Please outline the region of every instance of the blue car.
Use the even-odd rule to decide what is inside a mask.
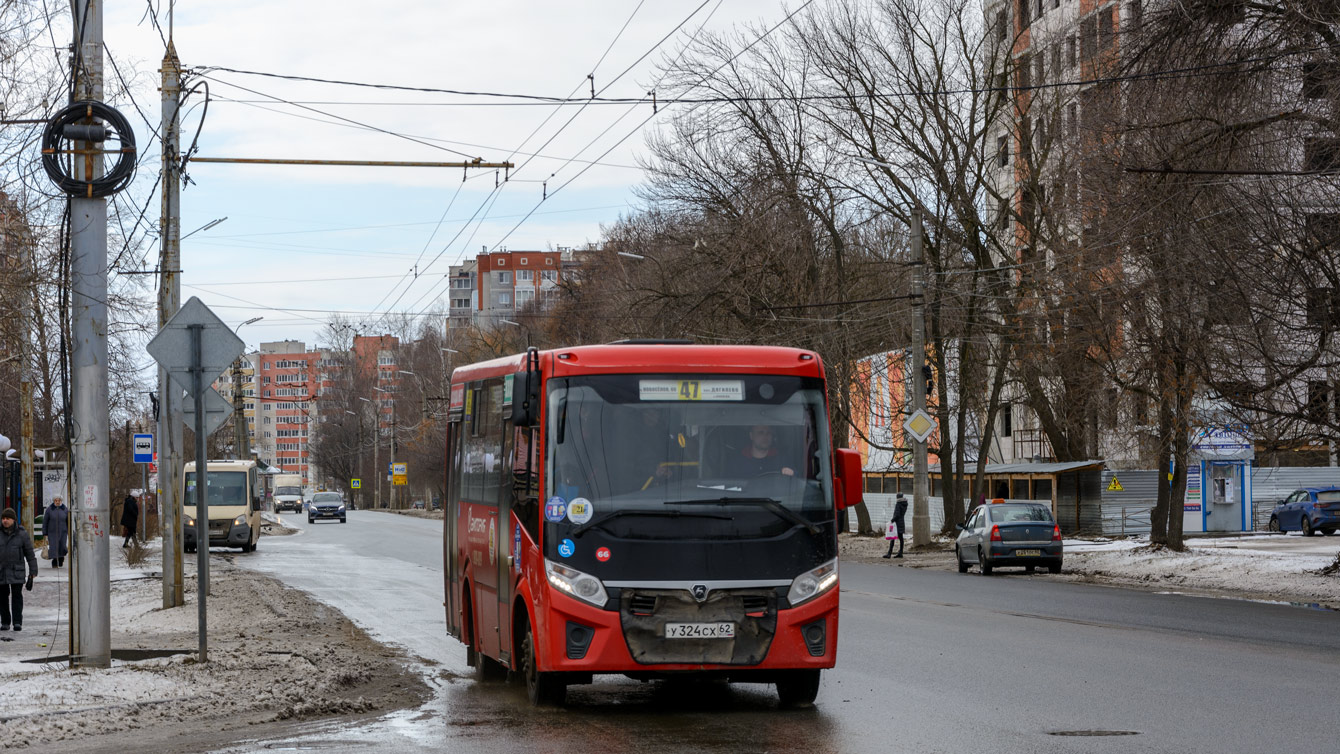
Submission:
[[[1279,503],[1272,511],[1268,526],[1270,531],[1275,532],[1301,531],[1305,536],[1313,536],[1317,530],[1326,535],[1333,535],[1340,526],[1340,487],[1300,488]]]

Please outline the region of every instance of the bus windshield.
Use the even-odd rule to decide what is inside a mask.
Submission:
[[[658,518],[767,517],[784,526],[832,519],[827,421],[821,380],[775,375],[679,375],[579,376],[549,381],[547,424],[546,499],[559,498],[563,503],[585,500],[593,504],[593,515]],[[583,513],[569,520],[580,525],[588,517]]]
[[[249,502],[247,491],[247,473],[243,471],[206,471],[206,503],[211,506],[246,506]],[[194,506],[196,502],[195,486],[196,482],[196,473],[188,470],[185,474],[186,496],[182,503],[187,506]]]

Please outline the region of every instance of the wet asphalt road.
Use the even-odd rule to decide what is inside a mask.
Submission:
[[[1335,697],[1340,684],[1340,614],[1286,606],[1140,592],[1057,582],[1020,573],[991,577],[853,563],[844,565],[839,665],[827,674],[814,709],[779,711],[771,686],[643,683],[603,676],[596,685],[572,687],[566,709],[532,710],[519,686],[473,681],[461,646],[445,635],[442,611],[441,522],[380,513],[351,512],[346,524],[296,522],[306,531],[290,537],[267,537],[254,557],[237,557],[236,563],[270,573],[336,607],[377,638],[403,646],[426,660],[425,673],[439,689],[434,699],[419,708],[357,726],[321,723],[298,727],[290,737],[245,742],[226,751],[287,750],[428,752],[543,752],[597,754],[639,750],[677,752],[1213,752],[1336,751]]]

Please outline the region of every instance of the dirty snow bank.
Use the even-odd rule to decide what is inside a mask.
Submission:
[[[194,558],[187,559],[186,606],[163,610],[161,580],[122,566],[115,569],[111,588],[113,657],[122,649],[177,649],[188,653],[135,661],[114,660],[111,669],[70,669],[62,657],[69,643],[64,612],[69,593],[65,572],[44,568],[25,610],[24,632],[8,634],[0,645],[0,724],[25,735],[0,738],[0,749],[15,749],[136,729],[144,732],[228,731],[277,720],[378,712],[418,704],[427,691],[403,655],[372,640],[336,611],[274,580],[232,566],[230,554],[216,553],[211,558],[211,588],[208,601],[209,663],[198,664]],[[19,661],[39,658],[53,660],[40,665]],[[162,560],[149,559],[156,569]],[[114,563],[124,559],[114,551]]]
[[[1185,552],[1149,548],[1147,538],[1082,540],[1065,539],[1064,572],[1059,576],[1037,573],[1032,578],[1050,578],[1139,588],[1143,589],[1308,604],[1340,608],[1340,575],[1319,573],[1336,560],[1340,539],[1277,535],[1187,539]],[[904,559],[883,560],[881,556],[888,550],[885,539],[842,534],[840,538],[840,554],[843,560],[919,568],[954,569],[956,565],[952,539],[936,537],[929,548],[918,550],[906,547]],[[1025,576],[1020,570],[1009,569],[999,572],[1012,576]]]

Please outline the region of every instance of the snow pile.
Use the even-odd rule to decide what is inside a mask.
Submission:
[[[186,606],[163,610],[161,581],[133,568],[116,567],[111,587],[113,664],[109,669],[70,669],[63,656],[69,644],[63,602],[68,600],[68,584],[60,571],[43,570],[25,612],[24,632],[8,634],[0,645],[0,724],[25,735],[0,738],[0,750],[139,729],[176,732],[235,729],[276,720],[370,713],[419,703],[427,690],[400,653],[377,643],[334,610],[274,580],[230,565],[231,556],[216,552],[211,559],[211,587],[208,601],[209,663],[199,664],[194,558],[187,559]],[[122,661],[116,656],[145,656],[133,650],[179,650],[178,654],[134,661]],[[20,662],[47,658],[45,663]]]
[[[281,516],[276,513],[268,512],[262,512],[262,535],[276,535],[281,536],[292,535],[302,530],[298,527],[293,525],[283,520]]]
[[[1264,547],[1270,540],[1254,543],[1252,538],[1226,538],[1222,539],[1189,539],[1184,553],[1148,546],[1145,541],[1131,540],[1119,542],[1084,544],[1067,542],[1066,572],[1093,580],[1167,590],[1200,593],[1226,593],[1249,598],[1340,607],[1340,578],[1319,573],[1335,559],[1335,555],[1311,552],[1310,542],[1298,545],[1295,551]]]

